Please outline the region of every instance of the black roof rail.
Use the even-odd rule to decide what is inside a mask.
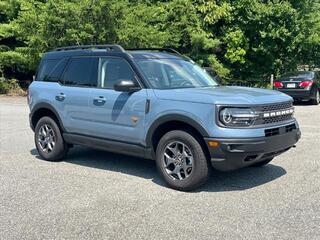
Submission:
[[[183,55],[182,54],[175,50],[171,48],[127,48],[124,50],[133,51],[155,51],[166,52],[175,54],[179,55]]]
[[[76,50],[93,49],[106,49],[107,51],[114,52],[125,52],[125,51],[120,45],[112,44],[109,44],[105,45],[84,45],[72,46],[57,48],[52,51],[61,51]]]

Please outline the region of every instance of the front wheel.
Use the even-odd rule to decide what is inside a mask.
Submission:
[[[68,150],[68,146],[65,142],[63,138],[60,130],[56,122],[52,118],[48,117],[42,117],[36,125],[35,130],[35,144],[39,154],[43,159],[50,161],[57,161],[63,158],[66,154]]]
[[[200,143],[196,139],[196,138],[187,132],[179,130],[175,130],[167,133],[161,138],[157,147],[156,156],[156,162],[158,170],[165,181],[171,188],[183,191],[189,191],[201,186],[206,182],[210,174],[211,167],[208,162],[204,151]]]

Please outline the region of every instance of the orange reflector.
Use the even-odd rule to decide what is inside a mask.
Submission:
[[[208,142],[210,147],[219,147],[220,143],[219,145],[219,142],[215,141],[210,141]]]

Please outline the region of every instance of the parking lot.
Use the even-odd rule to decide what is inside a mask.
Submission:
[[[302,138],[295,148],[278,157],[268,166],[260,168],[249,168],[227,173],[214,172],[207,185],[196,192],[186,193],[168,189],[158,176],[154,162],[80,147],[73,148],[65,161],[54,163],[44,161],[39,158],[33,142],[33,133],[29,128],[26,98],[16,98],[0,97],[0,239],[320,239],[320,106],[297,105],[295,114],[301,126]]]

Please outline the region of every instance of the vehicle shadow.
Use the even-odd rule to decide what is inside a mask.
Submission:
[[[118,172],[134,176],[152,180],[156,184],[165,187],[165,183],[160,177],[157,171],[156,166],[154,161],[133,157],[101,151],[93,149],[89,149],[84,147],[77,146],[71,149],[64,161],[69,163],[87,167],[100,169],[108,171]],[[205,186],[195,191],[196,192],[215,192],[236,191],[250,189],[270,182],[286,174],[286,171],[282,167],[271,164],[266,165],[268,166],[260,167],[250,167],[231,172],[221,172],[214,170],[212,175]],[[40,159],[40,158],[36,149],[32,149],[30,153]]]

